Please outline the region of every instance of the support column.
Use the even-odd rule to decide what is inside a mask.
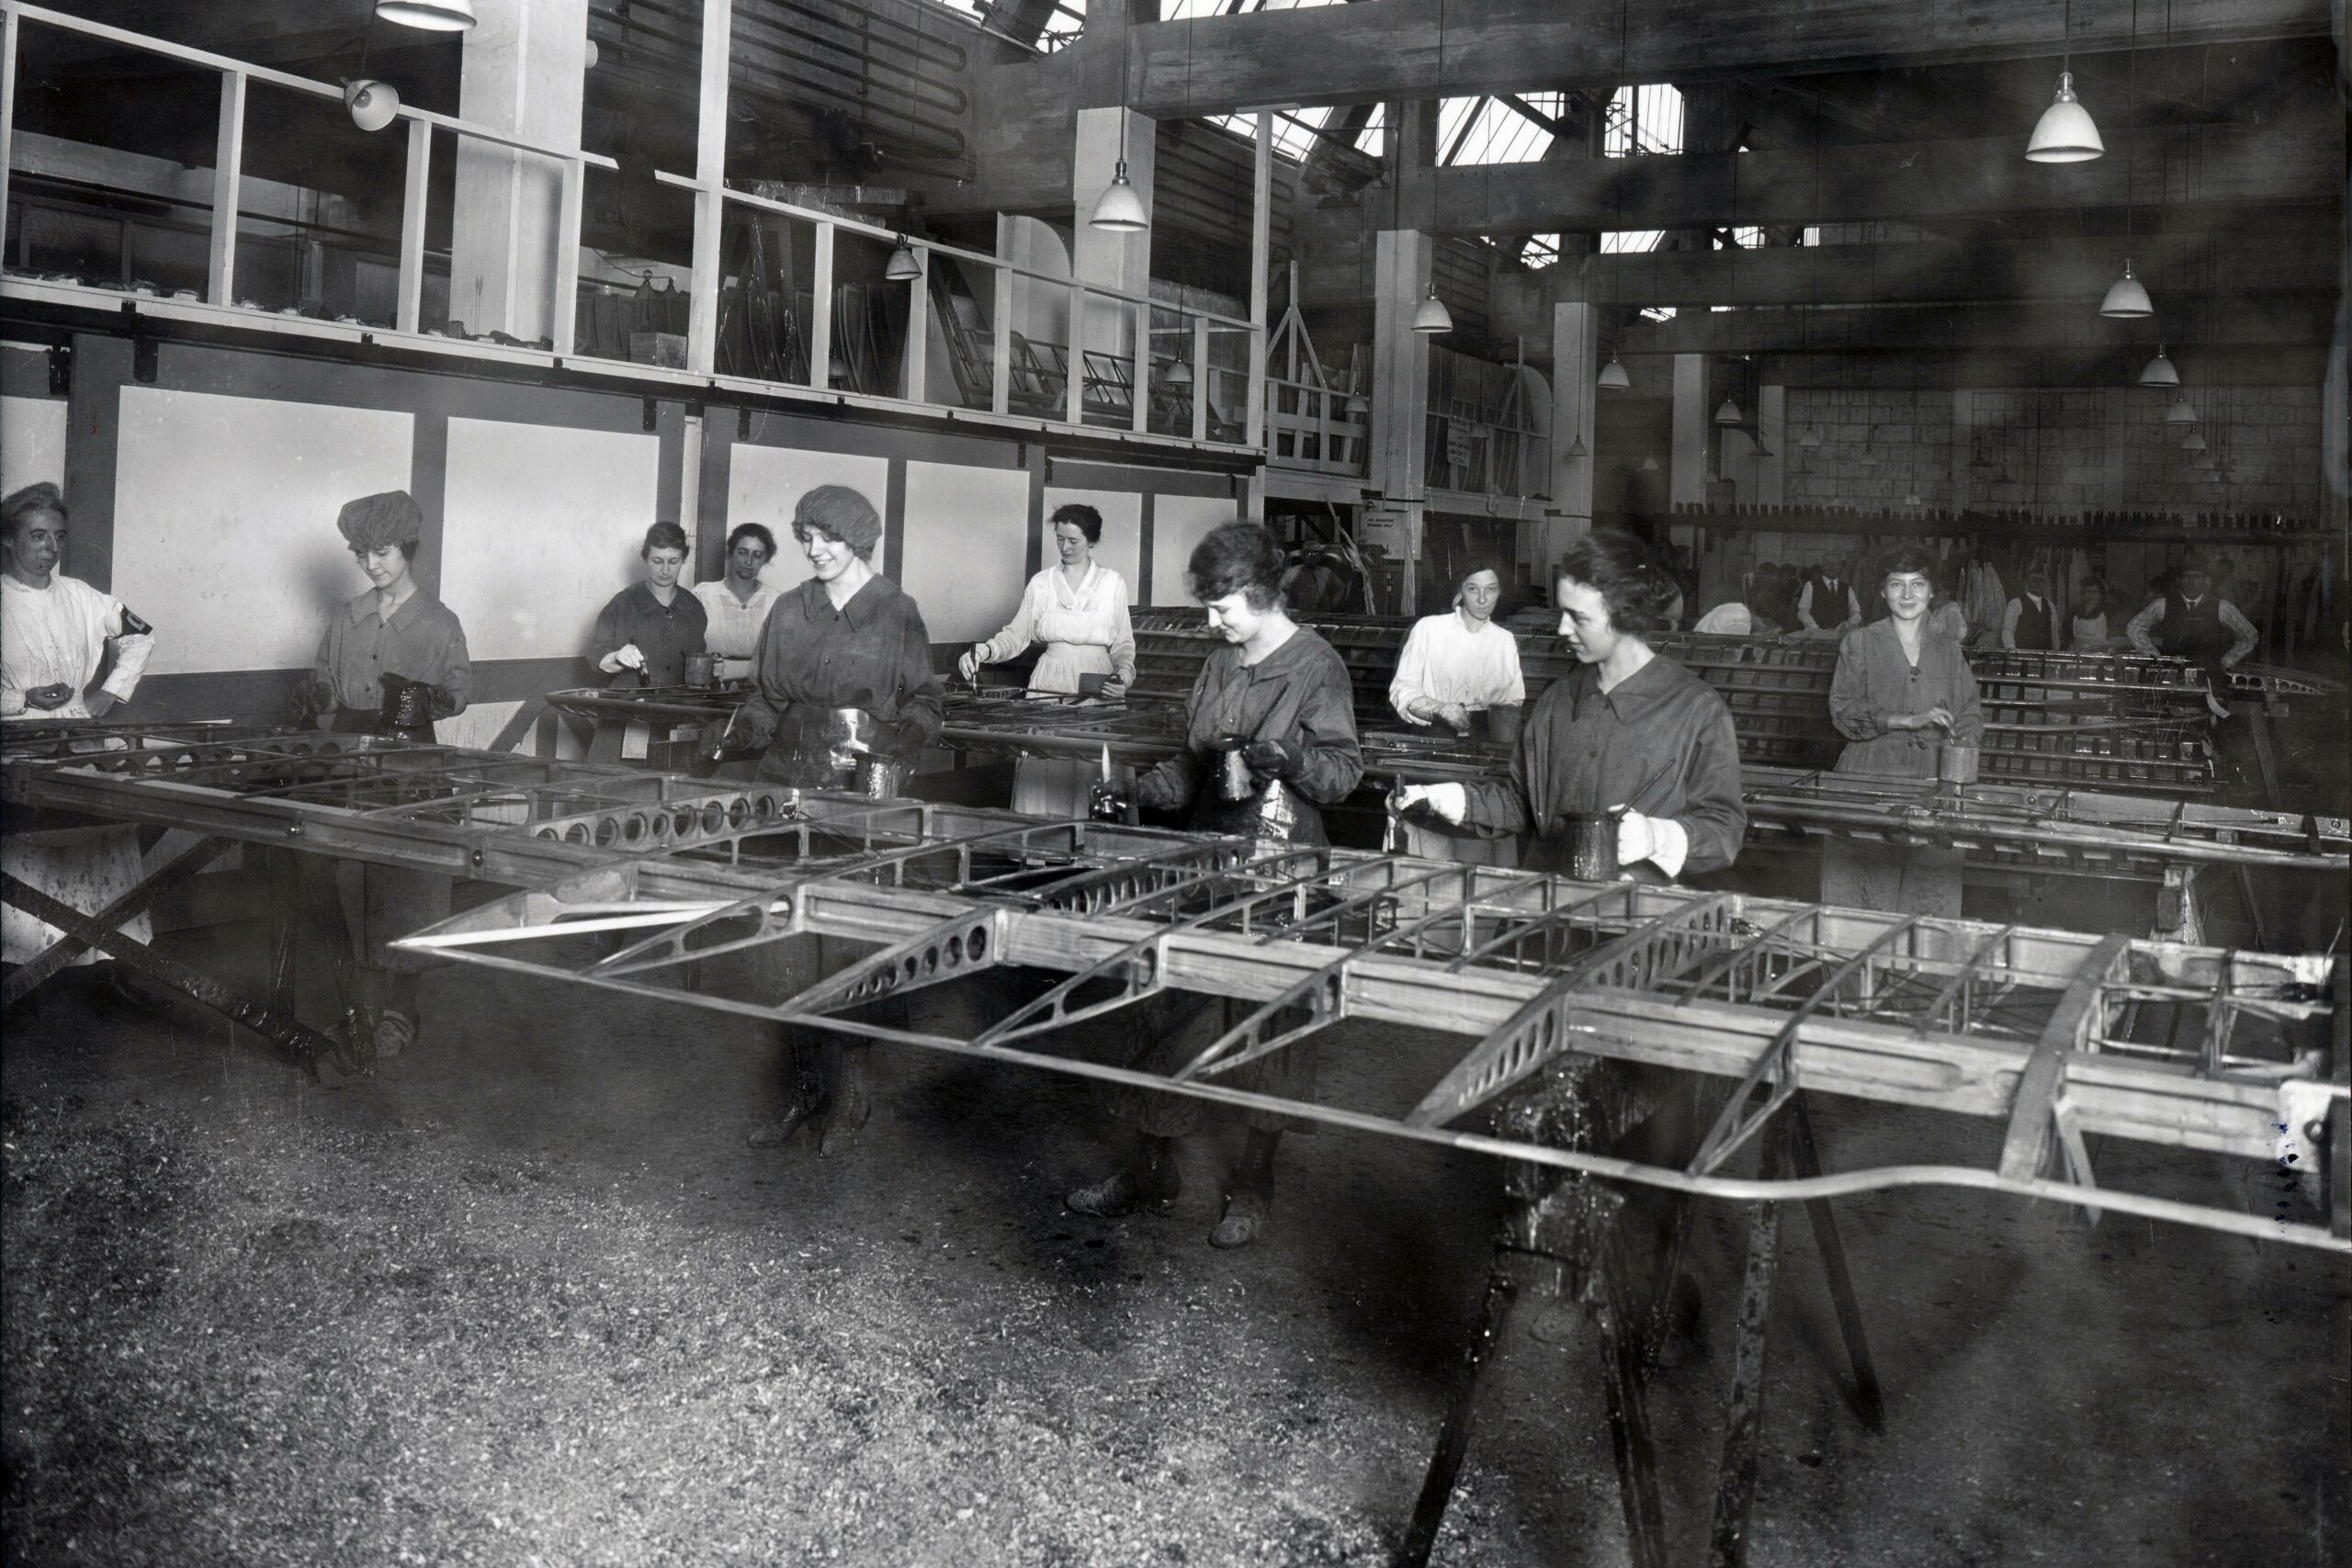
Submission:
[[[1416,610],[1414,560],[1419,550],[1426,509],[1430,339],[1412,330],[1412,321],[1430,276],[1433,243],[1427,233],[1388,230],[1376,235],[1374,355],[1367,460],[1367,488],[1381,500],[1366,511],[1366,536],[1383,543],[1391,556],[1404,563],[1399,612],[1410,615]]]
[[[1753,490],[1743,486],[1740,501],[1775,506],[1785,501],[1785,479],[1789,443],[1786,428],[1786,388],[1777,384],[1758,388],[1754,464]]]
[[[1707,461],[1712,412],[1706,402],[1707,380],[1704,356],[1697,354],[1679,354],[1674,356],[1672,391],[1672,446],[1668,498],[1670,505],[1701,504],[1706,500]]]
[[[555,298],[556,279],[573,271],[560,265],[560,246],[577,244],[577,235],[564,232],[564,165],[555,160],[459,137],[457,152],[449,316],[478,335],[498,330],[526,341],[555,338],[559,312],[568,316],[576,302]],[[459,112],[467,119],[547,145],[575,149],[580,142],[586,53],[587,0],[480,0],[477,25],[464,36]]]
[[[1544,535],[1531,564],[1545,574],[1569,547],[1590,532],[1592,525],[1594,478],[1599,459],[1595,443],[1600,311],[1588,302],[1555,302],[1553,311],[1550,508],[1543,525]]]
[[[1089,221],[1102,193],[1113,184],[1117,164],[1124,155],[1130,183],[1148,212],[1154,201],[1154,121],[1124,107],[1078,108],[1073,164],[1074,237],[1071,250],[1072,277],[1140,297],[1148,297],[1151,229],[1128,234],[1094,229]],[[1083,346],[1090,352],[1127,356],[1135,351],[1135,309],[1117,300],[1090,299],[1083,324]],[[1073,361],[1071,373],[1078,376],[1082,368]]]

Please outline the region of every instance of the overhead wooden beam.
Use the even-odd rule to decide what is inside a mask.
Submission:
[[[1875,0],[1784,0],[1761,11],[1748,0],[1670,0],[1629,8],[1620,0],[1362,0],[1356,5],[1278,10],[1136,26],[1128,72],[1133,107],[1156,118],[1194,118],[1265,106],[1362,102],[1730,77],[1931,65],[1967,61],[2123,49],[2154,39],[2159,23],[2135,13],[2132,0],[2075,0],[2070,34],[2062,39],[2059,10],[2041,0],[1933,0],[1922,5],[1893,5]],[[2174,45],[2330,35],[2331,0],[2173,0],[2167,35]]]
[[[1623,354],[1787,354],[1829,352],[1907,354],[1927,351],[2040,349],[2061,355],[2094,355],[2133,348],[2145,360],[2167,331],[2175,342],[2256,347],[2325,344],[2334,328],[2335,300],[2325,293],[2220,300],[2193,314],[2184,310],[2143,321],[2114,321],[2098,316],[2095,303],[1792,310],[1686,310],[1668,321],[1638,321],[1622,330],[1616,344]]]
[[[2183,227],[2198,210],[2218,222],[2244,221],[2236,208],[2336,203],[2342,197],[2344,138],[2340,118],[2324,122],[2308,121],[2109,134],[2108,157],[2074,165],[2035,164],[2022,158],[2027,126],[2014,135],[1903,144],[1854,144],[1804,151],[1548,161],[1432,170],[1420,189],[1407,189],[1403,222],[1438,231],[1489,234],[1938,219],[2134,207]],[[1385,216],[1365,206],[1354,214],[1364,227],[1380,227]],[[1413,210],[1421,188],[1429,193],[1423,211]]]

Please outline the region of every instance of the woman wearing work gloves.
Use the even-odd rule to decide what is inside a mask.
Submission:
[[[1327,842],[1319,808],[1346,797],[1363,773],[1346,665],[1325,640],[1292,621],[1281,600],[1283,551],[1262,525],[1231,523],[1206,535],[1188,558],[1187,588],[1205,607],[1209,626],[1225,640],[1206,660],[1188,701],[1186,749],[1137,779],[1137,804],[1160,811],[1183,811],[1192,828],[1312,845]],[[1111,1100],[1111,1115],[1133,1129],[1134,1144],[1111,1176],[1067,1194],[1067,1206],[1079,1213],[1111,1218],[1172,1201],[1180,1189],[1172,1140],[1199,1127],[1204,1108],[1197,1099],[1124,1090]],[[1156,1002],[1126,1066],[1171,1076],[1232,1024],[1228,1003],[1180,992]],[[1219,1248],[1248,1246],[1270,1222],[1272,1161],[1286,1118],[1251,1110],[1246,1151],[1228,1182],[1222,1216],[1208,1240]],[[1216,1078],[1230,1086],[1298,1100],[1313,1094],[1316,1042],[1311,1036]],[[1228,752],[1237,752],[1246,770],[1246,788],[1225,788]]]
[[[1645,638],[1662,627],[1679,588],[1647,545],[1623,534],[1600,532],[1573,546],[1558,568],[1555,583],[1561,637],[1580,663],[1572,673],[1553,682],[1532,706],[1507,778],[1408,787],[1397,797],[1400,807],[1423,806],[1445,821],[1492,837],[1525,835],[1521,863],[1526,870],[1568,871],[1573,851],[1568,817],[1623,810],[1616,827],[1617,860],[1625,877],[1658,883],[1729,866],[1738,854],[1746,826],[1737,745],[1729,711],[1720,697],[1678,664],[1653,652]]]
[[[412,570],[424,524],[420,508],[407,491],[394,491],[357,499],[343,506],[336,525],[371,586],[331,614],[303,698],[322,728],[339,732],[378,733],[430,744],[435,738],[432,722],[464,711],[470,691],[470,660],[463,629],[455,614],[416,582]],[[424,960],[390,951],[385,944],[450,915],[451,879],[435,873],[338,861],[334,873],[357,951],[359,993],[345,1021],[345,1034],[363,1056],[369,1043],[377,1057],[397,1056],[415,1040],[420,1015],[416,980]],[[404,705],[402,693],[417,687]]]
[[[589,656],[600,671],[614,678],[614,683],[673,686],[683,683],[686,659],[705,650],[707,612],[699,598],[681,587],[678,580],[690,550],[683,528],[675,522],[657,522],[648,528],[640,551],[646,580],[617,593],[601,611],[592,636]]]
[[[1984,728],[1977,685],[1960,642],[1929,625],[1934,558],[1915,545],[1891,550],[1882,573],[1880,590],[1890,615],[1849,636],[1840,648],[1829,699],[1832,722],[1848,741],[1836,766],[1837,772],[1934,779],[1942,744],[1980,745]],[[1824,847],[1822,897],[1827,903],[1901,913],[1959,916],[1961,851],[1881,845],[1833,838]]]
[[[763,629],[754,663],[752,691],[723,735],[725,747],[763,749],[758,777],[798,788],[839,788],[850,784],[858,747],[880,761],[908,763],[937,736],[943,719],[941,682],[929,665],[929,635],[915,602],[868,564],[883,525],[870,501],[848,487],[826,484],[805,493],[797,503],[792,529],[815,575],[777,600]],[[752,1146],[779,1145],[803,1122],[815,1119],[824,1154],[845,1148],[867,1118],[866,1047],[788,1030],[792,1098],[782,1114],[752,1132]],[[805,971],[775,977],[797,991],[836,964],[821,952],[813,963],[799,958]]]

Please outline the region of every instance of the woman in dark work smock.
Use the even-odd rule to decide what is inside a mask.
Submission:
[[[729,727],[729,745],[762,749],[758,777],[797,788],[837,789],[851,785],[857,759],[908,765],[938,734],[943,721],[942,683],[930,666],[928,633],[915,602],[869,565],[882,525],[870,502],[850,488],[827,484],[800,497],[792,526],[815,575],[777,600],[764,623],[753,663],[753,690]],[[815,1121],[825,1154],[844,1149],[867,1118],[866,1047],[787,1030],[791,1097],[782,1114],[752,1131],[752,1146],[779,1145],[805,1122]],[[797,949],[772,980],[797,991],[837,965],[820,944],[814,959]]]
[[[432,721],[456,716],[469,705],[471,671],[464,631],[456,615],[414,581],[412,566],[424,526],[421,510],[407,492],[395,491],[355,500],[342,509],[336,524],[371,587],[332,612],[300,702],[323,728],[347,733],[377,733],[429,743],[435,739]],[[345,1024],[346,1032],[369,1036],[377,1057],[396,1056],[413,1041],[419,1025],[416,976],[425,961],[392,952],[384,944],[450,916],[451,878],[433,873],[339,861],[334,872],[357,951],[359,994]],[[400,701],[402,684],[415,688],[405,709]]]
[[[1581,541],[1563,559],[1555,586],[1562,637],[1579,662],[1575,671],[1548,686],[1529,710],[1508,777],[1407,788],[1399,795],[1400,807],[1425,806],[1442,819],[1489,836],[1522,835],[1522,868],[1555,872],[1568,871],[1573,852],[1569,818],[1623,808],[1616,829],[1618,860],[1626,877],[1662,883],[1730,865],[1740,851],[1746,826],[1737,743],[1729,712],[1720,696],[1675,662],[1654,653],[1645,637],[1663,627],[1678,587],[1647,546],[1623,534],[1601,533]]]
[[[1977,685],[1961,644],[1929,625],[1933,558],[1916,547],[1900,547],[1889,555],[1878,585],[1890,615],[1848,636],[1841,645],[1829,698],[1831,720],[1848,740],[1835,771],[1918,779],[1937,777],[1940,748],[1946,741],[1979,746],[1984,730]],[[1951,849],[1867,844],[1834,837],[1825,844],[1821,892],[1825,903],[1899,913],[1957,916],[1961,913],[1961,852]]]
[[[657,522],[649,527],[639,554],[646,569],[645,580],[617,593],[601,611],[592,635],[588,656],[601,672],[614,678],[615,684],[678,685],[684,682],[686,659],[705,650],[707,615],[701,601],[678,581],[690,548],[682,526],[673,522]]]
[[[1186,583],[1225,644],[1209,654],[1188,699],[1185,749],[1136,779],[1136,803],[1156,811],[1180,813],[1191,828],[1315,846],[1327,842],[1320,807],[1344,799],[1363,775],[1350,679],[1344,662],[1318,635],[1292,622],[1280,596],[1284,555],[1270,532],[1256,524],[1231,524],[1207,534],[1189,557]],[[1200,1127],[1204,1104],[1188,1097],[1127,1090],[1112,1097],[1111,1114],[1135,1131],[1135,1145],[1114,1173],[1065,1197],[1073,1211],[1109,1218],[1171,1201],[1179,1194],[1172,1140]],[[1227,1185],[1223,1213],[1208,1240],[1221,1248],[1246,1246],[1261,1233],[1271,1214],[1272,1162],[1285,1118],[1250,1111],[1246,1149]],[[1154,1004],[1126,1066],[1172,1075],[1232,1024],[1228,1003],[1181,994]],[[1310,1036],[1216,1078],[1228,1086],[1301,1100],[1313,1095],[1316,1043]],[[1219,782],[1225,754],[1236,738],[1250,786],[1240,800],[1228,799]]]

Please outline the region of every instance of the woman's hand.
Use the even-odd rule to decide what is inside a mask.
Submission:
[[[1429,785],[1408,785],[1396,794],[1396,802],[1400,813],[1417,807],[1422,807],[1449,824],[1459,826],[1466,811],[1466,788],[1461,783],[1442,783]]]
[[[1459,703],[1441,703],[1437,708],[1437,716],[1459,733],[1466,735],[1473,726],[1466,707]]]
[[[1917,716],[1920,720],[1919,728],[1938,728],[1950,731],[1954,723],[1954,716],[1949,708],[1937,705]]]
[[[599,663],[599,668],[609,673],[616,673],[623,670],[634,671],[641,673],[645,667],[645,658],[641,651],[634,643],[624,645],[605,657]]]
[[[28,706],[43,711],[53,711],[70,701],[74,694],[73,686],[64,682],[57,682],[26,690],[25,699]]]
[[[1279,739],[1263,739],[1251,741],[1243,750],[1243,760],[1252,773],[1268,779],[1287,779],[1295,776],[1303,759],[1296,749]]]
[[[970,650],[959,657],[956,668],[959,678],[969,683],[976,681],[977,673],[984,661],[984,645],[976,644]]]
[[[1136,783],[1134,795],[1138,806],[1145,808],[1162,811],[1171,810],[1183,804],[1175,785],[1155,769],[1139,776]]]
[[[1130,669],[1117,671],[1105,681],[1100,691],[1100,696],[1105,701],[1123,701],[1134,678],[1134,671]]]

